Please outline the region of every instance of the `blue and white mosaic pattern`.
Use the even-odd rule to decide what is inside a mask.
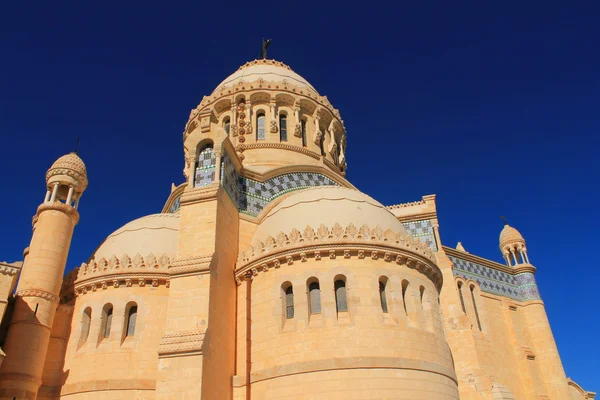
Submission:
[[[521,301],[533,300],[537,300],[541,299],[535,280],[534,275],[530,273],[523,273],[514,275],[472,262],[451,256],[449,256],[454,265],[453,275],[474,280],[479,284],[482,291],[510,298]]]
[[[413,237],[417,238],[430,247],[433,252],[437,251],[437,247],[432,221],[430,220],[422,220],[418,221],[404,222],[403,224],[406,229]]]
[[[208,147],[200,152],[197,164],[195,173],[194,186],[199,187],[205,186],[215,181],[215,173],[216,157],[213,148]]]
[[[318,173],[304,172],[296,172],[280,175],[261,182],[239,175],[232,163],[227,155],[225,155],[222,170],[222,185],[232,200],[237,206],[240,212],[255,216],[259,214],[265,206],[276,198],[286,193],[296,190],[319,186],[339,186],[336,182],[324,175]]]

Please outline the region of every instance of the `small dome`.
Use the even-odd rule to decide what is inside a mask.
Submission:
[[[394,232],[408,233],[400,221],[384,206],[369,196],[357,190],[342,187],[328,186],[301,190],[285,198],[265,214],[256,230],[252,242],[263,240],[268,236],[276,237],[279,232],[290,233],[294,228],[301,232],[307,225],[317,230],[322,224],[331,229],[337,222],[343,229],[352,223],[357,228],[366,225],[372,229],[378,226],[384,231],[388,229]]]
[[[505,245],[514,242],[526,242],[518,230],[511,226],[506,223],[503,229],[500,234],[499,241],[501,249]]]
[[[296,73],[287,65],[278,61],[272,60],[261,60],[263,59],[249,62],[242,66],[234,73],[221,82],[217,87],[213,93],[223,86],[232,86],[240,82],[254,82],[261,78],[265,81],[274,82],[280,82],[285,80],[291,84],[308,88],[316,92],[313,86],[308,83],[305,79]]]
[[[172,259],[176,253],[179,228],[179,214],[154,214],[139,218],[128,223],[109,235],[100,245],[89,259],[97,259],[101,258],[110,259],[113,255],[119,258],[124,254],[126,254],[133,258],[138,253],[143,256],[153,253],[158,258],[164,253]]]
[[[74,151],[57,159],[47,171],[46,178],[48,184],[56,182],[61,183],[72,184],[76,186],[78,192],[83,192],[88,185],[87,172],[86,167],[83,161]]]

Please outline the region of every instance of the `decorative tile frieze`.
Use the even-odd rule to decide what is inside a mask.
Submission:
[[[514,275],[506,272],[501,271],[479,264],[452,256],[448,256],[454,265],[453,272],[453,276],[459,276],[465,279],[471,279],[479,283],[481,291],[522,301],[535,300],[541,299],[533,274],[529,272]]]
[[[431,248],[432,251],[436,251],[438,250],[435,238],[433,224],[432,220],[421,220],[417,221],[403,222],[403,225],[412,236],[420,240]]]
[[[222,184],[226,192],[235,204],[240,212],[254,216],[258,215],[266,205],[278,197],[286,193],[296,190],[319,186],[339,186],[337,182],[322,174],[311,172],[295,172],[283,174],[260,182],[243,176],[238,173],[228,155],[224,154]]]

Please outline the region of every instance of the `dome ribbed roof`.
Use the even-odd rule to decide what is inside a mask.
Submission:
[[[269,60],[261,59],[249,62],[240,67],[237,71],[228,77],[219,84],[213,93],[223,86],[232,86],[240,82],[253,82],[262,79],[271,82],[281,82],[284,80],[291,84],[303,87],[307,87],[316,92],[313,86],[305,79],[292,70],[290,67],[283,63],[275,60]]]
[[[518,230],[511,226],[506,224],[500,234],[499,241],[501,248],[506,244],[511,242],[520,241],[524,243],[525,241],[523,237]]]
[[[68,176],[75,180],[81,186],[81,190],[84,190],[88,184],[86,167],[82,159],[75,153],[73,152],[62,156],[54,162],[47,172],[46,179],[49,182],[52,177],[61,176]]]

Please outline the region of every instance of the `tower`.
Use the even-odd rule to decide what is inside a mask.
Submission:
[[[4,349],[6,356],[0,370],[0,399],[35,399],[42,382],[42,374],[54,319],[58,304],[60,288],[74,228],[79,219],[78,206],[79,200],[88,183],[85,165],[76,153],[70,153],[59,158],[46,173],[47,191],[43,203],[39,206],[33,220],[33,234],[16,293],[15,306]]]
[[[525,349],[524,365],[529,374],[528,380],[533,383],[529,387],[530,398],[547,396],[550,398],[565,399],[569,397],[567,381],[560,357],[545,310],[545,307],[538,290],[535,278],[536,268],[530,264],[525,240],[518,230],[506,223],[499,237],[499,247],[508,266],[514,269],[516,280],[521,289],[527,328],[532,349]]]

